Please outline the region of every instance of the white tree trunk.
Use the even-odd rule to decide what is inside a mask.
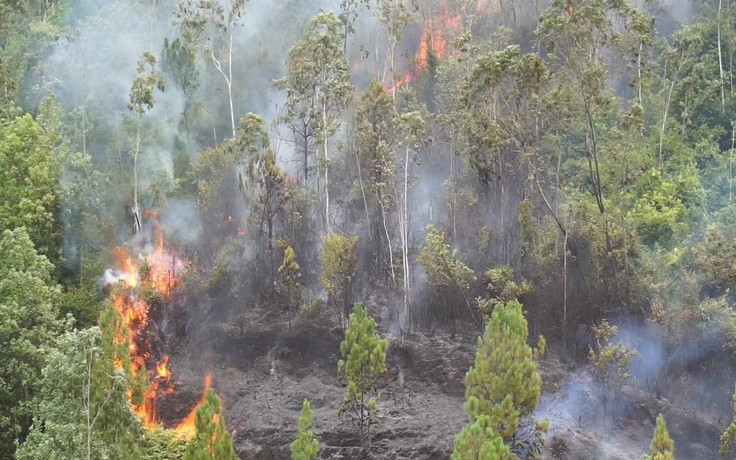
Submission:
[[[324,162],[325,188],[325,224],[327,233],[331,235],[330,211],[329,188],[329,171],[328,148],[327,124],[326,107],[326,99],[323,99],[323,108],[322,112],[323,128],[323,140]]]
[[[722,4],[723,0],[719,0],[717,20],[717,40],[719,65],[720,79],[721,94],[722,104],[722,111],[725,111],[725,94],[724,75],[722,57],[721,34],[721,18]]]

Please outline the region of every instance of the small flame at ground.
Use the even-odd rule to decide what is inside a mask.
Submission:
[[[165,354],[162,360],[157,366],[157,373],[159,377],[161,377],[168,385],[171,375],[168,369],[168,364],[170,357]]]

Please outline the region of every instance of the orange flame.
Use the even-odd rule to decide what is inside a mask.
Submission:
[[[183,266],[182,261],[165,249],[162,231],[157,221],[155,212],[148,212],[144,215],[152,220],[153,226],[154,246],[145,257],[141,257],[139,264],[135,263],[127,251],[121,247],[113,248],[121,289],[113,289],[112,299],[122,325],[113,338],[114,344],[119,345],[127,343],[128,357],[115,356],[114,360],[116,367],[122,368],[126,358],[130,365],[130,370],[134,377],[140,372],[146,372],[150,382],[143,395],[143,402],[139,405],[131,404],[133,411],[137,413],[148,427],[156,426],[158,422],[156,400],[161,392],[172,393],[171,372],[168,366],[170,357],[165,354],[159,361],[151,352],[152,345],[147,342],[143,334],[148,325],[151,305],[142,297],[137,288],[145,290],[153,289],[164,299],[169,299],[177,282],[177,273]],[[128,399],[132,398],[132,392],[128,392]]]
[[[190,412],[187,416],[175,429],[177,433],[188,438],[193,438],[196,434],[196,426],[195,422],[197,409],[203,405],[212,382],[212,376],[208,373],[204,380],[204,387],[202,395],[199,401]]]
[[[170,379],[171,375],[168,369],[168,363],[170,358],[169,355],[164,355],[162,360],[157,366],[157,372],[158,376],[168,383]]]
[[[450,7],[446,4],[444,8],[445,11],[441,18],[441,22],[439,25],[431,18],[426,18],[422,34],[414,60],[414,67],[416,71],[425,72],[429,69],[429,64],[432,59],[439,61],[447,58],[449,53],[448,46],[448,36],[456,34],[461,30],[462,24],[462,17],[458,14],[451,14]],[[398,90],[411,83],[415,80],[415,74],[410,70],[405,73],[395,81],[387,84],[386,89],[390,94],[395,95]]]
[[[414,81],[414,75],[410,72],[408,72],[402,76],[397,80],[395,84],[387,88],[386,91],[391,94],[394,94],[404,86],[408,85]]]
[[[462,20],[460,15],[454,15],[447,11],[442,17],[442,25],[438,27],[433,22],[432,18],[426,18],[424,28],[418,51],[415,58],[417,68],[422,71],[427,70],[431,56],[438,60],[446,59],[448,52],[447,48],[448,32],[454,33],[460,30]]]

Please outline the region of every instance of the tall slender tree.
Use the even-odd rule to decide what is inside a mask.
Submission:
[[[136,118],[135,131],[135,144],[132,151],[133,161],[133,208],[134,228],[137,235],[141,230],[141,216],[139,205],[138,161],[141,151],[141,137],[142,119],[146,112],[153,108],[155,101],[155,90],[164,91],[165,85],[165,80],[162,74],[157,70],[157,59],[153,53],[146,51],[141,56],[137,65],[137,75],[130,90],[128,109],[134,113]]]
[[[290,49],[287,64],[287,75],[276,82],[276,86],[287,93],[286,113],[282,116],[282,120],[292,132],[294,142],[302,156],[304,179],[308,180],[310,167],[309,158],[314,148],[318,143],[321,154],[318,161],[319,175],[316,188],[320,194],[320,177],[324,179],[324,207],[322,211],[325,230],[331,232],[329,169],[330,165],[329,144],[331,137],[339,130],[340,122],[339,115],[345,106],[351,93],[347,58],[343,50],[340,32],[341,23],[334,13],[321,12],[312,21],[303,39]]]
[[[229,118],[232,136],[236,136],[236,121],[233,90],[233,59],[236,54],[234,37],[238,26],[244,13],[246,0],[184,0],[175,8],[176,20],[186,41],[200,50],[212,64],[223,79],[227,91],[229,107]]]

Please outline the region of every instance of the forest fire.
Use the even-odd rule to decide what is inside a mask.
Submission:
[[[413,82],[416,78],[414,71],[419,72],[427,72],[432,64],[445,59],[448,57],[448,36],[458,32],[461,27],[461,16],[451,13],[449,7],[446,7],[439,23],[430,17],[426,18],[417,50],[414,57],[414,69],[406,72],[394,82],[386,88],[389,93],[394,94],[402,87],[408,85]]]
[[[178,276],[183,267],[182,261],[174,254],[165,248],[162,233],[154,214],[152,214],[153,230],[153,247],[143,251],[147,255],[139,255],[135,261],[126,249],[119,247],[112,249],[116,259],[116,278],[118,285],[112,292],[112,298],[121,326],[116,329],[114,343],[120,345],[127,341],[128,355],[127,360],[133,382],[141,384],[142,402],[134,403],[132,389],[128,395],[133,411],[139,415],[147,427],[153,427],[160,424],[157,411],[157,397],[175,392],[169,365],[170,355],[163,353],[156,334],[149,332],[149,326],[155,322],[151,317],[160,314],[160,307],[170,300],[174,289],[179,282]],[[194,407],[192,412],[176,430],[185,435],[193,434]],[[126,367],[124,363],[125,357],[116,357],[116,365],[121,368]],[[191,428],[187,428],[187,422],[191,418]],[[205,390],[209,387],[210,378],[208,377]]]

